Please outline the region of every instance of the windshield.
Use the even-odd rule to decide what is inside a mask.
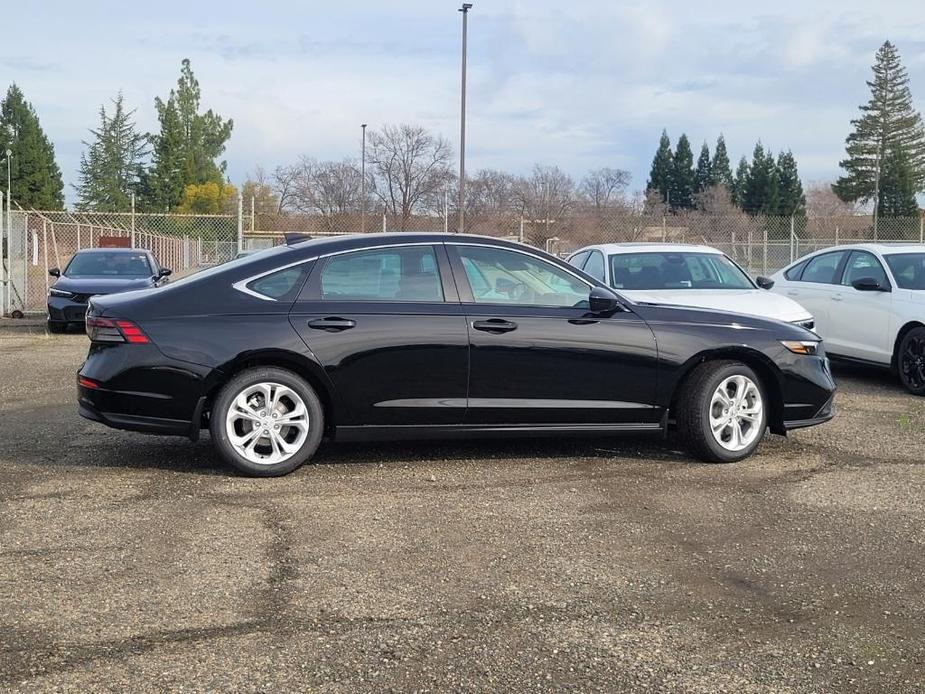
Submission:
[[[752,289],[756,287],[747,275],[726,256],[716,253],[681,252],[664,251],[650,252],[645,252],[610,255],[612,286],[617,289],[631,290],[737,289]]]
[[[905,253],[901,254],[891,254],[885,256],[898,286],[903,289],[916,290],[925,290],[925,253]]]
[[[141,277],[152,276],[154,272],[145,253],[105,252],[93,252],[89,253],[78,253],[71,260],[63,274],[68,277]]]

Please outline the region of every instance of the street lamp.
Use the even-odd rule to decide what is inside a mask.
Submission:
[[[459,11],[463,14],[462,31],[461,87],[460,147],[460,168],[458,201],[459,213],[458,233],[464,233],[465,179],[465,130],[466,108],[466,74],[467,52],[467,23],[468,11],[473,7],[472,3],[463,3]]]
[[[362,145],[361,168],[361,219],[360,232],[365,234],[365,227],[366,207],[367,203],[366,196],[366,179],[365,175],[366,153],[366,133],[367,123],[361,124],[362,132]]]

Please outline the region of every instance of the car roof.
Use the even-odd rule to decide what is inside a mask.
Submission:
[[[570,256],[586,250],[599,250],[608,255],[666,251],[677,252],[719,254],[723,255],[722,251],[712,247],[703,245],[661,242],[630,242],[628,243],[616,243],[598,244],[584,247],[572,252]]]
[[[85,248],[77,250],[75,254],[88,254],[100,252],[111,253],[140,253],[151,254],[151,250],[140,248],[132,248],[117,247],[113,248]]]
[[[442,232],[397,232],[350,234],[314,238],[289,244],[290,248],[317,252],[321,254],[335,251],[367,246],[375,247],[392,243],[398,244],[439,243],[449,242],[482,244],[483,243],[537,251],[538,249],[506,238],[483,235],[447,233]]]
[[[877,252],[883,254],[917,252],[925,252],[925,244],[915,243],[897,242],[899,243],[871,243],[853,244],[850,248],[867,250]]]

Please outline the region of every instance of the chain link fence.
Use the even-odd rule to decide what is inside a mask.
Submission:
[[[2,261],[4,282],[0,314],[44,312],[50,268],[64,268],[76,250],[104,245],[121,245],[152,250],[162,265],[181,275],[232,259],[240,249],[258,249],[286,242],[284,234],[299,233],[314,237],[388,231],[427,232],[456,231],[456,214],[400,216],[386,213],[321,215],[313,214],[268,214],[208,215],[100,213],[13,210],[4,224]],[[532,219],[515,212],[471,214],[466,217],[466,232],[517,240],[563,256],[583,246],[598,243],[668,242],[711,245],[725,252],[753,275],[773,273],[809,252],[835,245],[863,242],[925,243],[925,217],[874,219],[870,216],[788,217],[754,217],[744,214],[709,214],[701,212],[662,215],[627,212],[594,212],[574,211],[555,218]]]

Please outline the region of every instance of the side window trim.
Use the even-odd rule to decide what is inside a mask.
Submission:
[[[569,307],[554,307],[537,304],[525,304],[476,302],[459,252],[458,247],[462,246],[484,248],[511,252],[520,254],[537,261],[550,265],[564,273],[570,275],[586,287],[589,292],[594,285],[570,269],[574,267],[565,262],[566,267],[562,267],[557,264],[530,252],[516,248],[458,241],[448,241],[446,245],[453,274],[459,293],[460,303],[487,306],[533,308],[547,309],[554,308],[571,308]]]
[[[404,304],[421,304],[442,305],[450,303],[459,303],[458,289],[449,265],[443,243],[436,241],[434,242],[394,243],[346,249],[320,255],[311,260],[317,260],[296,301],[301,302],[323,302],[327,304],[341,303]],[[349,298],[341,299],[323,298],[321,280],[325,266],[335,258],[349,254],[409,248],[422,247],[429,247],[434,255],[437,265],[437,278],[444,297],[441,301],[403,301],[396,299]]]
[[[845,283],[846,277],[856,256],[869,256],[880,269],[886,283],[892,289],[892,283],[889,276],[886,271],[884,265],[877,256],[869,251],[858,249],[852,249],[843,265],[838,284],[841,286],[850,287],[851,285]]]

